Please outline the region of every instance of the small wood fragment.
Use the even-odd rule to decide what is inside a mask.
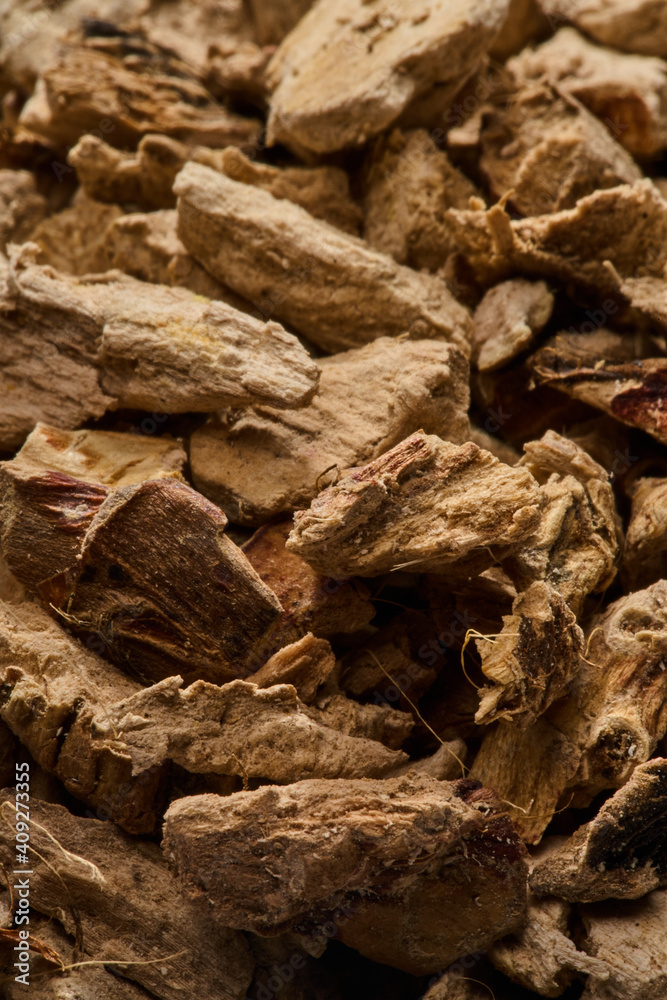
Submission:
[[[546,283],[542,281],[531,282],[519,277],[499,284],[488,290],[475,310],[473,320],[474,324],[472,360],[480,371],[493,371],[504,366],[527,348],[548,322],[553,308],[554,298]]]
[[[667,58],[667,14],[660,0],[540,0],[540,4],[550,23],[555,27],[570,21],[598,42],[626,52],[658,56]]]

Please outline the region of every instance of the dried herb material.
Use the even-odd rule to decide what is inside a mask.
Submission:
[[[541,8],[554,24],[570,21],[595,40],[623,51],[667,57],[667,15],[660,0],[540,0]]]
[[[47,206],[45,198],[37,192],[34,176],[27,171],[0,170],[0,251],[4,252],[8,243],[22,243],[27,239],[46,213]]]
[[[442,280],[402,267],[362,242],[314,218],[302,208],[252,186],[234,181],[200,164],[188,163],[178,176],[173,189],[179,197],[179,236],[189,253],[215,277],[252,302],[266,319],[274,316],[284,320],[324,350],[332,352],[360,346],[385,335],[409,334],[413,339],[441,338],[467,350],[470,319],[467,310],[453,297]]]
[[[279,48],[269,67],[269,83],[273,90],[268,127],[270,139],[322,154],[361,144],[393,124],[410,103],[437,85],[443,107],[479,65],[502,23],[508,4],[503,0],[446,3],[441,0],[428,0],[417,13],[405,0],[401,0],[385,13],[367,9],[362,0],[345,0],[334,9],[320,4],[310,10]]]
[[[421,129],[405,132],[395,129],[388,136],[377,141],[369,157],[364,204],[364,237],[372,247],[393,257],[398,263],[434,271],[444,264],[448,255],[455,250],[445,213],[448,208],[466,209],[470,198],[477,195],[477,190],[468,178],[452,164],[446,152],[440,149],[428,131]]]
[[[283,610],[277,598],[261,581],[239,548],[223,533],[228,520],[220,510],[188,486],[167,478],[121,488],[110,495],[88,527],[76,566],[40,585],[41,596],[78,635],[104,635],[107,654],[122,666],[149,681],[180,673],[186,681],[200,679],[220,682],[238,677],[267,641],[267,633],[280,619]]]
[[[545,282],[539,281],[533,282],[517,278],[499,284],[487,291],[474,313],[473,353],[472,360],[480,371],[493,371],[506,365],[528,347],[548,322],[553,308],[554,299]]]
[[[476,640],[483,674],[493,685],[480,691],[480,707],[475,717],[477,723],[488,723],[504,717],[520,727],[528,726],[555,701],[567,693],[569,686],[578,672],[584,645],[582,632],[564,600],[554,589],[544,582],[536,582],[514,600],[511,616],[505,617],[502,631],[493,642],[482,639]]]
[[[298,511],[287,548],[301,556],[318,571],[341,577],[356,574],[373,577],[403,566],[436,572],[461,559],[486,558],[488,565],[492,560],[487,547],[517,544],[526,539],[539,523],[540,496],[537,484],[528,471],[507,467],[471,442],[458,446],[418,432],[364,467],[351,470],[339,483],[321,492],[307,511]]]
[[[617,142],[639,159],[653,158],[667,147],[667,63],[658,58],[634,55],[622,55],[618,51],[594,45],[573,28],[563,27],[551,38],[535,49],[526,49],[508,64],[515,76],[522,80],[538,79],[544,76],[555,82],[561,92],[576,98],[612,130]]]
[[[38,224],[28,238],[40,246],[39,263],[52,265],[60,272],[82,276],[86,274],[104,272],[108,268],[106,241],[106,232],[116,219],[124,217],[120,206],[93,201],[82,192],[76,195],[70,207],[49,217]]]
[[[167,811],[164,848],[175,860],[186,889],[195,898],[213,899],[212,915],[217,921],[269,935],[290,927],[305,932],[322,917],[343,906],[350,915],[339,931],[339,938],[367,956],[415,973],[438,971],[461,953],[486,945],[491,937],[520,924],[525,908],[525,852],[505,818],[497,813],[493,793],[478,789],[475,783],[451,784],[411,775],[383,781],[309,781],[222,798],[208,795],[178,800]]]
[[[457,443],[467,440],[468,364],[459,349],[437,341],[410,341],[381,338],[369,345],[319,360],[321,373],[319,393],[308,407],[286,419],[280,412],[265,407],[230,411],[196,431],[191,438],[190,456],[194,483],[199,490],[219,505],[235,522],[257,524],[310,503],[323,485],[346,468],[369,462],[419,428]],[[350,386],[357,386],[359,391],[350,393]]]
[[[574,208],[578,199],[599,190],[639,181],[643,175],[630,156],[612,137],[608,130],[573,97],[563,95],[549,83],[528,83],[484,113],[481,136],[482,154],[480,165],[488,180],[492,191],[498,198],[508,193],[511,201],[523,215],[532,216]]]
[[[252,674],[252,682],[261,688],[267,688],[277,684],[290,684],[295,688],[300,700],[306,704],[314,702],[318,692],[334,674],[336,670],[336,659],[330,645],[326,640],[314,637],[312,633],[308,633],[300,639],[284,647],[270,657],[260,669]]]
[[[31,805],[31,852],[30,903],[33,909],[58,921],[72,938],[76,935],[84,960],[101,961],[111,966],[117,975],[134,981],[161,1000],[216,998],[222,994],[240,1000],[244,997],[252,976],[252,963],[247,944],[239,933],[214,926],[191,904],[182,898],[157,845],[130,838],[106,822],[73,816],[63,807],[32,800]],[[10,818],[13,812],[13,795],[4,792],[2,798],[3,815],[9,822],[0,823],[0,859],[6,869],[13,866],[15,846]]]
[[[637,767],[626,784],[607,800],[593,819],[579,828],[571,838],[532,869],[529,882],[534,893],[541,895],[553,895],[571,901],[594,902],[610,898],[631,899],[638,898],[667,882],[667,835],[665,829],[665,817],[667,813],[667,760],[658,758]]]
[[[667,578],[667,479],[642,477],[633,482],[631,492],[632,504],[623,553],[623,575],[631,590],[644,587],[661,579]]]

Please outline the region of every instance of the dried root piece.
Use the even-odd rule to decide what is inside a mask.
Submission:
[[[613,138],[607,129],[575,99],[564,95],[548,83],[528,83],[497,107],[491,107],[484,115],[481,137],[482,153],[480,166],[497,198],[507,194],[518,210],[526,216],[535,216],[574,208],[579,198],[621,184],[632,184],[641,179],[642,173],[629,155]]]
[[[629,425],[642,429],[662,443],[667,443],[667,415],[663,409],[667,390],[667,361],[663,358],[648,358],[620,364],[602,360],[589,364],[583,363],[578,368],[561,370],[558,351],[546,348],[535,355],[532,363],[533,369],[541,382],[605,412]]]
[[[509,68],[519,80],[535,79],[546,76],[557,85],[559,90],[576,98],[607,125],[616,141],[633,155],[641,159],[653,158],[667,147],[667,63],[660,59],[643,56],[627,55],[593,44],[571,27],[562,28],[551,38],[533,50],[527,49],[509,63]]]
[[[213,1000],[221,995],[242,1000],[252,977],[253,964],[246,941],[236,932],[215,926],[181,895],[157,845],[131,838],[106,822],[72,816],[64,807],[31,800],[30,907],[34,910],[59,921],[69,935],[76,936],[85,960],[101,962],[113,968],[116,974],[136,982],[159,1000]],[[0,859],[6,869],[15,867],[14,794],[4,791],[0,829]]]
[[[173,208],[176,199],[171,189],[176,175],[190,156],[189,146],[165,135],[148,134],[139,141],[136,153],[119,151],[96,135],[84,134],[69,152],[68,161],[74,167],[81,186],[88,196],[99,201],[122,204],[134,203],[150,209]]]
[[[627,783],[605,802],[594,819],[580,827],[572,837],[540,863],[533,867],[529,881],[533,891],[539,895],[552,895],[569,901],[594,902],[610,898],[635,899],[667,883],[667,834],[664,826],[667,813],[667,760],[658,758],[637,767]]]
[[[478,193],[468,178],[452,165],[446,152],[440,149],[429,132],[425,128],[405,133],[397,129],[375,143],[368,169],[364,202],[364,237],[372,247],[415,269],[437,270],[455,248],[445,213],[448,208],[466,209],[470,198]]]
[[[275,323],[265,325],[221,302],[202,301],[186,290],[148,284],[117,273],[80,280],[31,262],[37,246],[27,243],[5,268],[5,287],[0,297],[0,333],[4,334],[0,357],[0,385],[2,392],[0,439],[3,448],[19,445],[39,420],[69,430],[117,405],[166,412],[206,411],[226,404],[237,405],[261,401],[290,406],[307,404],[315,393],[320,371],[297,340]]]
[[[67,274],[80,275],[103,272],[108,269],[107,242],[107,231],[114,221],[123,217],[122,209],[115,205],[104,204],[77,193],[70,207],[49,217],[37,225],[29,238],[40,247],[39,261]]]
[[[554,26],[570,21],[597,41],[623,51],[667,57],[667,14],[661,0],[540,0],[540,4],[550,24]]]
[[[528,726],[554,702],[565,694],[571,682],[578,673],[583,646],[583,633],[576,623],[576,618],[560,595],[546,582],[536,582],[514,600],[511,616],[505,617],[502,632],[492,639],[478,638],[476,644],[481,657],[481,668],[484,676],[494,684],[480,691],[480,706],[474,720],[479,724],[487,724],[501,718],[508,719],[521,727]]]
[[[480,371],[492,371],[501,368],[527,348],[548,322],[553,308],[554,298],[546,283],[542,281],[532,282],[519,277],[497,285],[486,292],[474,314],[473,350],[472,359]]]
[[[347,697],[331,683],[316,699],[308,714],[316,721],[350,737],[376,741],[393,750],[398,750],[409,736],[415,724],[412,714],[392,708],[389,704],[361,704]],[[398,773],[401,768],[394,768],[391,773]]]
[[[468,365],[460,350],[436,341],[410,341],[382,338],[366,346],[320,360],[321,373],[319,393],[308,407],[286,419],[276,410],[256,407],[245,411],[232,411],[198,429],[191,438],[190,452],[193,480],[197,488],[224,509],[234,522],[256,524],[310,503],[329,474],[373,460],[418,428],[458,443],[467,440]]]
[[[613,290],[618,280],[604,263],[610,260],[618,275],[625,277],[635,275],[640,268],[648,275],[661,275],[667,261],[667,204],[651,181],[643,180],[634,184],[598,191],[580,199],[575,208],[512,222],[501,203],[489,209],[449,210],[448,214],[459,252],[469,263],[477,279],[483,284],[491,284],[518,272],[526,276],[554,277],[602,290]]]
[[[282,607],[273,593],[263,584],[243,554],[224,534],[227,517],[215,506],[188,486],[168,478],[121,488],[110,495],[89,525],[75,566],[39,586],[42,597],[77,634],[105,636],[108,655],[143,678],[157,680],[178,672],[187,680],[201,678],[217,683],[238,677],[266,643],[271,629],[282,617]]]
[[[647,586],[659,579],[667,578],[667,480],[660,478],[640,478],[632,484],[632,505],[623,554],[623,576],[631,590]]]
[[[476,69],[502,23],[508,6],[504,0],[445,3],[441,0],[430,0],[417,13],[406,0],[400,0],[387,10],[368,10],[361,0],[345,0],[334,9],[320,3],[311,9],[281,45],[269,68],[269,82],[273,92],[268,128],[270,139],[323,154],[361,144],[391,125],[411,102],[436,86],[440,93],[440,106],[449,102],[465,80]]]
[[[0,170],[0,251],[4,252],[8,243],[21,243],[28,239],[36,226],[44,218],[47,208],[46,199],[37,192],[34,175],[25,170]]]
[[[298,511],[287,547],[307,560],[317,571],[343,577],[349,575],[376,576],[407,565],[436,572],[461,559],[492,558],[487,550],[490,545],[511,545],[523,541],[539,523],[539,488],[528,471],[509,468],[471,442],[459,447],[419,431],[365,467],[351,470],[338,484],[321,492],[307,511]]]
[[[527,444],[522,462],[540,484],[544,504],[539,525],[532,537],[514,551],[504,563],[504,567],[519,588],[526,589],[534,579],[546,580],[561,596],[576,615],[580,614],[585,599],[589,594],[606,589],[614,578],[622,541],[621,526],[607,472],[576,443],[549,430],[541,439]]]
[[[653,277],[644,273],[639,269],[640,276],[623,279],[619,279],[619,289],[628,300],[631,306],[643,313],[663,330],[667,329],[667,282],[661,277]]]
[[[498,813],[494,795],[473,782],[446,783],[415,774],[381,781],[303,781],[284,788],[265,788],[224,798],[206,795],[182,799],[171,805],[166,816],[164,850],[173,857],[189,894],[214,900],[214,919],[268,936],[293,926],[305,933],[321,917],[343,905],[348,917],[339,929],[339,939],[372,959],[418,974],[436,971],[473,948],[481,948],[521,922],[525,905],[525,865],[523,849],[506,818]]]
[[[296,636],[309,631],[318,637],[329,637],[338,633],[354,632],[363,629],[376,614],[367,589],[360,580],[336,580],[317,573],[301,558],[284,547],[292,526],[292,518],[261,527],[243,547],[243,553],[260,578],[274,593],[284,609],[282,636],[288,636],[292,630]]]
[[[259,122],[236,115],[217,103],[187,67],[177,59],[136,43],[128,60],[86,44],[64,45],[53,63],[46,68],[21,113],[20,122],[23,127],[62,145],[75,145],[83,132],[95,132],[103,124],[110,141],[117,147],[133,149],[146,133],[157,132],[190,144],[201,144],[219,148],[229,145],[256,141],[259,133]]]
[[[250,8],[259,43],[263,45],[278,45],[293,29],[313,4],[313,0],[250,0]]]
[[[435,338],[449,341],[467,351],[470,323],[467,311],[453,297],[442,280],[401,267],[358,240],[318,220],[299,207],[252,186],[239,183],[199,164],[187,163],[173,186],[179,198],[179,236],[189,251],[212,275],[252,302],[266,319],[274,315],[282,318],[324,350],[331,352],[357,347],[384,335],[410,334],[413,339]]]
[[[277,684],[291,684],[295,689],[300,700],[306,704],[311,704],[315,699],[319,690],[334,674],[336,667],[336,659],[330,645],[326,640],[314,637],[312,633],[308,633],[299,640],[284,647],[268,659],[260,669],[252,674],[252,682],[261,688],[267,688]]]

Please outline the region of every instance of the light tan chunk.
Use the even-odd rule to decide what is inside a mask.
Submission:
[[[85,274],[106,272],[110,266],[107,253],[109,228],[118,219],[124,216],[120,207],[95,201],[81,192],[77,192],[71,206],[53,215],[39,223],[29,238],[40,247],[39,263],[51,265],[60,272],[81,276]]]
[[[473,359],[480,371],[491,371],[501,368],[527,348],[548,322],[553,308],[554,298],[546,283],[542,281],[532,282],[519,277],[495,286],[484,295],[474,314]]]
[[[641,159],[652,158],[667,148],[667,61],[653,57],[621,54],[617,51],[593,44],[572,28],[566,27],[534,50],[527,49],[509,63],[508,67],[520,81],[546,76],[555,83],[562,93],[572,95],[600,119],[617,142],[633,155]]]
[[[321,374],[319,392],[309,407],[285,420],[278,411],[267,407],[230,411],[192,434],[190,452],[193,480],[199,490],[223,508],[234,523],[259,524],[282,512],[291,512],[313,500],[322,484],[323,473],[369,462],[419,428],[458,443],[466,440],[468,395],[467,362],[457,349],[437,341],[411,341],[382,338],[369,345],[320,360]]]
[[[641,478],[632,483],[632,505],[623,554],[623,577],[631,589],[646,586],[662,578],[667,578],[667,478]]]
[[[545,19],[538,0],[510,0],[509,8],[504,22],[489,51],[489,55],[493,60],[504,62],[507,58],[524,49],[533,39],[542,35],[544,31]]]
[[[488,546],[518,544],[533,532],[539,522],[540,499],[538,485],[528,471],[509,468],[471,442],[457,446],[419,431],[363,468],[351,469],[341,481],[318,495],[307,511],[298,511],[287,546],[320,571],[342,576],[354,574],[376,576],[404,566],[436,572],[464,558],[482,557],[492,561]]]
[[[47,208],[47,201],[37,190],[34,176],[30,172],[22,170],[0,170],[0,252],[4,252],[8,243],[21,243],[28,239],[35,228],[45,216]]]
[[[512,203],[524,216],[535,216],[574,208],[580,197],[594,194],[597,190],[640,181],[642,173],[627,152],[616,142],[607,129],[574,98],[562,94],[550,84],[529,82],[512,95],[489,107],[484,115],[481,136],[482,155],[479,164],[497,198],[508,194]]]
[[[273,654],[260,669],[251,675],[252,682],[260,688],[266,688],[278,684],[290,684],[296,689],[299,699],[306,704],[310,704],[314,701],[319,690],[331,677],[336,667],[336,659],[328,642],[324,639],[314,637],[312,633],[308,633],[302,638]]]
[[[282,44],[269,67],[269,81],[273,91],[268,127],[270,141],[280,141],[320,153],[334,152],[345,147],[359,145],[390,126],[413,100],[436,86],[452,98],[466,78],[476,69],[504,20],[508,7],[507,0],[429,0],[416,11],[408,0],[396,0],[369,8],[362,0],[342,0],[333,7],[325,3],[316,3]]]
[[[667,11],[662,0],[540,0],[540,4],[552,29],[570,22],[597,41],[626,52],[667,57]]]
[[[362,345],[381,336],[408,334],[414,339],[440,339],[449,341],[467,351],[471,324],[467,310],[454,299],[441,278],[417,273],[370,249],[365,243],[313,218],[306,210],[252,186],[239,183],[199,164],[188,163],[178,176],[174,188],[179,197],[179,235],[189,253],[215,277],[252,302],[264,318],[281,317],[325,351],[334,352]]]

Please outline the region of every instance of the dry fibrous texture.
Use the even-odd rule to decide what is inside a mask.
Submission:
[[[68,430],[119,405],[166,412],[206,411],[224,405],[240,405],[261,401],[280,406],[303,406],[313,398],[320,371],[296,339],[275,323],[264,324],[224,303],[198,298],[188,290],[148,284],[115,272],[83,279],[69,276],[33,262],[36,244],[25,244],[5,267],[5,280],[0,302],[2,410],[0,414],[0,439],[4,448],[18,445],[40,420]]]
[[[60,272],[76,275],[104,272],[108,269],[107,244],[107,231],[114,221],[123,216],[122,208],[96,201],[78,192],[70,207],[47,218],[37,225],[30,235],[30,240],[40,246],[39,263],[51,265]]]
[[[386,747],[374,739],[361,738],[337,731],[320,721],[317,713],[303,707],[292,684],[278,684],[262,690],[253,683],[237,680],[218,687],[200,680],[183,689],[181,677],[170,677],[124,699],[96,716],[93,722],[93,734],[132,759],[133,772],[150,774],[170,760],[195,774],[236,775],[287,784],[309,778],[337,779],[381,777],[407,761],[406,755]]]
[[[370,249],[365,243],[313,217],[304,209],[251,185],[239,183],[201,164],[188,163],[178,176],[174,188],[178,197],[179,235],[189,253],[215,277],[252,302],[265,320],[279,316],[324,350],[332,352],[358,347],[383,335],[409,334],[413,339],[443,339],[467,350],[471,323],[467,310],[451,295],[441,278],[417,273]]]
[[[317,638],[311,633],[307,634],[295,642],[285,646],[272,655],[261,668],[252,674],[252,682],[262,689],[278,684],[290,684],[296,689],[299,699],[306,704],[314,702],[319,690],[334,674],[336,667],[336,659],[330,645],[325,639]]]
[[[480,558],[488,566],[492,560],[488,546],[508,546],[522,542],[538,527],[541,501],[538,485],[528,471],[507,467],[471,442],[458,446],[419,431],[366,466],[350,470],[337,484],[322,491],[307,510],[296,512],[294,529],[286,545],[319,571],[337,576],[355,575],[376,576],[405,566],[436,572],[459,560]]]
[[[318,2],[283,42],[268,68],[269,84],[273,90],[268,127],[270,139],[323,154],[362,143],[393,124],[410,103],[437,86],[443,108],[480,63],[502,23],[508,8],[506,0],[460,2],[429,0],[416,11],[407,0],[399,0],[386,9],[369,8],[362,0],[345,0],[334,8]]]
[[[546,282],[516,278],[501,283],[488,290],[477,307],[473,317],[473,331],[472,360],[480,371],[493,371],[506,365],[528,347],[548,322],[553,309],[554,298]]]
[[[313,0],[250,0],[250,8],[258,40],[263,45],[278,45],[293,29],[313,4]]]
[[[251,981],[253,965],[247,942],[236,932],[212,925],[195,905],[183,898],[157,845],[139,841],[115,829],[109,822],[72,816],[66,808],[31,799],[31,852],[30,908],[59,922],[70,937],[77,937],[84,960],[105,962],[121,977],[134,981],[160,1000],[191,1000],[223,996],[242,1000]],[[0,858],[5,868],[13,868],[15,852],[14,831],[9,822],[0,824]],[[13,792],[3,792],[2,815],[9,820],[14,814]]]
[[[485,737],[473,767],[473,774],[513,805],[508,808],[516,828],[527,842],[537,843],[561,800],[563,805],[587,806],[599,791],[623,787],[637,767],[649,759],[667,730],[667,672],[663,661],[667,652],[667,584],[662,580],[644,590],[623,597],[612,603],[601,617],[593,620],[579,672],[572,684],[569,697],[554,704],[535,724],[523,731],[503,721]]]
[[[459,253],[467,260],[477,279],[484,284],[494,283],[518,272],[526,276],[551,277],[611,291],[618,282],[604,263],[610,261],[620,277],[629,277],[639,273],[661,276],[667,260],[667,204],[651,181],[646,179],[633,184],[599,191],[581,198],[573,209],[512,221],[501,202],[487,211],[482,208],[463,211],[452,209],[448,212]]]
[[[667,990],[667,956],[664,943],[664,930],[667,917],[667,890],[655,890],[639,901],[605,902],[581,907],[581,916],[586,934],[585,945],[587,952],[606,965],[605,973],[592,972],[587,981],[581,1000],[661,1000]]]
[[[368,345],[317,361],[321,371],[319,391],[309,406],[285,419],[280,412],[265,407],[230,411],[198,429],[191,437],[190,452],[193,480],[198,489],[222,507],[234,522],[256,524],[310,503],[327,480],[343,470],[372,460],[419,428],[457,443],[467,440],[468,362],[458,348],[436,341],[381,338]]]
[[[339,691],[334,684],[330,684],[317,697],[309,711],[310,717],[318,722],[350,737],[376,741],[393,750],[400,749],[410,734],[415,724],[411,714],[393,708],[388,704],[360,704]]]
[[[667,388],[667,358],[647,358],[621,363],[600,359],[594,362],[582,362],[576,367],[563,366],[558,349],[545,348],[537,353],[530,363],[540,381],[598,409],[629,425],[645,431],[662,443],[667,443],[667,416],[663,409]]]
[[[314,571],[302,558],[286,549],[285,544],[292,527],[292,518],[261,527],[243,546],[243,553],[264,583],[273,591],[284,609],[283,625],[281,638],[293,631],[296,636],[311,631],[315,637],[329,637],[338,633],[353,632],[363,629],[376,614],[369,592],[361,580],[336,580]]]
[[[628,52],[667,57],[667,12],[661,0],[538,0],[552,28],[570,22],[599,42]]]
[[[482,154],[479,165],[488,179],[492,193],[499,197],[508,193],[512,203],[525,216],[535,216],[574,208],[578,199],[599,190],[639,181],[643,175],[630,156],[614,139],[607,128],[571,96],[562,94],[551,83],[529,82],[508,98],[505,94],[499,106],[490,106],[484,113],[481,140]]]
[[[420,129],[404,133],[396,128],[386,137],[376,141],[367,169],[364,203],[364,237],[372,247],[393,257],[397,262],[419,269],[437,270],[455,248],[451,238],[445,211],[450,208],[467,209],[469,198],[478,194],[472,182],[452,164],[446,152],[440,149],[428,131]]]
[[[595,902],[609,898],[636,899],[667,882],[667,836],[665,830],[665,818],[667,814],[667,760],[657,757],[637,767],[630,778],[601,808],[594,818],[579,828],[572,837],[532,868],[529,883],[535,894],[554,896],[574,902]]]
[[[537,581],[516,597],[511,616],[503,617],[503,630],[494,640],[476,639],[484,679],[493,682],[480,690],[480,706],[474,721],[486,724],[504,718],[523,728],[529,725],[555,701],[566,693],[571,682],[578,673],[583,646],[583,635],[574,615],[558,592],[545,581]]]
[[[623,55],[617,51],[593,44],[573,28],[565,27],[534,50],[527,49],[509,63],[509,68],[520,81],[548,76],[563,93],[574,96],[604,123],[619,144],[639,159],[652,158],[667,147],[667,63],[661,59],[647,56]]]
[[[524,446],[525,455],[522,462],[540,484],[543,503],[539,525],[532,536],[514,550],[504,562],[504,567],[519,588],[526,589],[533,580],[545,580],[564,600],[576,615],[580,614],[585,599],[589,594],[605,590],[614,579],[622,542],[622,532],[608,473],[576,443],[552,431],[547,431],[539,441],[530,442]]]
[[[236,48],[251,44],[254,37],[254,30],[248,6],[243,0],[226,0],[223,5],[214,0],[179,0],[154,6],[144,0],[140,22],[140,30],[158,49],[176,53],[189,67],[193,67],[202,78],[207,75],[212,44]]]
[[[651,276],[646,274],[645,270],[638,269],[639,277],[629,277],[624,280],[620,278],[619,285],[620,291],[628,300],[631,306],[646,316],[655,324],[664,331],[667,327],[667,281],[662,277]]]
[[[661,478],[641,477],[632,484],[632,504],[623,553],[623,576],[630,588],[634,589],[646,586],[662,578],[667,578],[667,479]]]
[[[8,243],[23,243],[44,217],[47,209],[46,199],[38,193],[34,175],[26,170],[0,170],[0,251],[4,252]]]
[[[83,132],[101,131],[113,146],[134,148],[146,133],[158,132],[187,143],[207,145],[216,148],[256,141],[259,131],[259,122],[236,115],[217,102],[201,83],[180,60],[165,53],[157,53],[136,43],[124,59],[122,41],[117,54],[83,44],[66,44],[40,77],[33,93],[21,112],[20,123],[26,128],[49,140],[65,145],[76,143]],[[143,72],[150,65],[153,72]]]
[[[84,134],[69,152],[68,161],[74,167],[81,186],[88,196],[103,202],[120,203],[136,203],[151,209],[172,208],[175,204],[175,196],[171,190],[176,175],[192,153],[189,147],[175,139],[162,135],[149,133],[140,140],[136,152],[119,151],[96,135]]]
[[[439,970],[464,953],[487,946],[494,939],[520,925],[525,910],[525,851],[491,793],[472,782],[448,783],[412,774],[380,781],[304,781],[282,788],[265,788],[224,798],[208,795],[177,800],[166,813],[164,850],[173,857],[187,892],[197,900],[213,899],[211,915],[216,921],[270,935],[293,927],[303,932],[326,915],[343,906],[348,919],[339,926],[339,939],[369,957],[417,974]]]
[[[283,609],[274,593],[260,579],[240,549],[223,533],[228,520],[221,510],[185,484],[165,478],[119,488],[107,497],[88,527],[75,565],[40,585],[40,595],[77,634],[102,636],[109,656],[144,679],[157,680],[178,672],[187,680],[200,679],[218,682],[237,678],[270,639],[271,628],[279,623]]]

